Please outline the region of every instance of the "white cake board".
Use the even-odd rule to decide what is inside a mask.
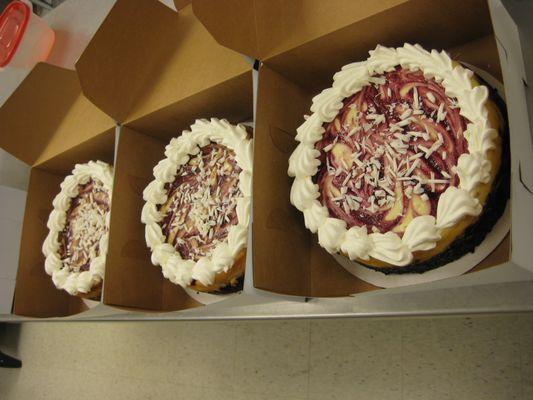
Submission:
[[[92,300],[88,299],[83,299],[83,303],[90,309],[91,309],[95,307],[100,304],[102,303],[99,301]]]
[[[492,230],[489,232],[483,242],[476,247],[474,252],[466,254],[457,260],[438,268],[421,273],[391,274],[387,275],[381,272],[370,269],[346,257],[339,254],[334,254],[333,256],[337,262],[349,272],[359,278],[378,287],[387,288],[393,288],[426,283],[434,281],[458,276],[467,272],[478,264],[494,251],[507,235],[510,229],[510,202],[508,202],[504,213],[496,223]]]

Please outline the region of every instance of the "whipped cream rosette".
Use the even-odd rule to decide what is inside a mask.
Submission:
[[[154,169],[154,179],[143,192],[145,203],[142,212],[141,221],[146,224],[146,242],[152,252],[152,263],[161,266],[163,275],[173,283],[204,292],[221,292],[237,290],[244,273],[247,234],[250,217],[252,166],[252,141],[243,125],[235,126],[226,121],[214,119],[209,120],[197,120],[191,127],[191,131],[185,131],[166,146],[165,157]]]
[[[318,235],[319,244],[330,253],[339,253],[369,266],[389,272],[411,271],[406,266],[418,265],[439,255],[464,235],[465,230],[480,219],[501,164],[501,139],[498,131],[502,126],[502,118],[489,97],[489,90],[477,82],[471,71],[452,61],[445,52],[427,51],[418,45],[406,45],[395,49],[378,46],[365,61],[347,65],[334,76],[333,86],[313,98],[312,113],[298,129],[296,139],[300,142],[290,158],[288,173],[294,178],[290,198],[293,205],[303,213],[306,227]],[[440,263],[428,262],[427,268],[435,268]]]
[[[113,167],[101,161],[91,161],[85,164],[77,164],[70,175],[60,184],[61,191],[53,200],[53,210],[50,214],[47,224],[49,232],[43,244],[42,249],[45,258],[45,271],[51,276],[56,288],[66,290],[69,294],[82,297],[95,298],[99,296],[104,275],[107,250],[111,200],[113,181]]]

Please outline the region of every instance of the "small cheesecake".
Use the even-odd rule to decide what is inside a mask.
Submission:
[[[47,225],[49,229],[49,233],[43,245],[43,252],[45,256],[45,270],[50,275],[57,288],[66,290],[69,294],[87,298],[98,298],[100,294],[104,273],[108,239],[113,173],[112,167],[100,161],[92,161],[86,164],[77,164],[72,173],[61,183],[61,191],[53,200],[54,209],[50,214]]]

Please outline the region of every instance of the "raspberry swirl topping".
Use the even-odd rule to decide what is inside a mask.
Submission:
[[[479,216],[483,208],[476,194],[479,183],[490,183],[492,165],[486,153],[496,146],[498,131],[489,121],[487,107],[488,89],[472,82],[472,71],[454,63],[445,52],[427,51],[418,45],[406,44],[398,48],[375,47],[366,61],[346,65],[334,77],[333,85],[313,98],[312,113],[297,130],[296,140],[300,143],[290,157],[288,174],[295,178],[290,191],[290,202],[303,213],[306,228],[318,235],[318,243],[330,253],[341,252],[353,260],[372,258],[393,266],[406,266],[414,260],[413,252],[432,250],[441,238],[441,232],[469,216]]]
[[[455,167],[461,154],[467,153],[467,144],[463,134],[469,121],[460,114],[456,99],[447,96],[444,87],[433,79],[426,79],[421,71],[410,71],[397,67],[392,71],[370,77],[370,84],[343,101],[343,106],[334,120],[324,125],[325,131],[322,139],[315,144],[315,148],[320,151],[321,166],[315,179],[320,189],[320,200],[328,209],[330,216],[346,221],[348,227],[366,227],[368,231],[385,233],[391,231],[403,234],[408,223],[417,216],[428,215],[436,216],[438,200],[441,194],[450,186],[457,186],[458,180]]]
[[[86,183],[78,186],[78,195],[71,200],[70,207],[66,214],[66,222],[65,227],[59,234],[59,241],[60,245],[59,252],[60,257],[66,268],[71,271],[75,272],[88,271],[92,260],[100,254],[99,244],[102,237],[108,230],[106,223],[106,216],[110,209],[108,192],[104,188],[102,182],[96,179],[91,179]]]
[[[210,120],[197,120],[191,127],[191,131],[185,131],[166,146],[165,159],[161,160],[154,169],[154,180],[143,190],[143,197],[146,202],[142,210],[141,221],[146,225],[145,234],[146,242],[152,253],[152,263],[161,266],[164,277],[176,284],[186,287],[197,281],[206,286],[213,285],[217,274],[228,271],[245,249],[250,212],[253,143],[243,125],[234,126],[227,121],[214,118]]]
[[[47,222],[49,232],[43,244],[42,249],[45,258],[45,270],[51,277],[57,288],[66,290],[69,294],[88,293],[92,288],[103,280],[108,242],[110,218],[110,211],[113,181],[113,167],[101,161],[91,161],[85,164],[77,164],[70,175],[61,183],[61,190],[53,200],[53,209]]]
[[[165,184],[168,194],[168,201],[160,208],[161,213],[167,213],[161,223],[162,230],[168,242],[172,244],[180,254],[183,259],[190,259],[197,261],[202,257],[210,255],[215,245],[227,238],[229,227],[237,223],[237,214],[236,210],[237,200],[242,194],[238,186],[238,179],[241,168],[236,164],[234,152],[226,147],[215,143],[211,143],[201,148],[199,153],[191,158],[187,163],[179,167],[174,182]]]

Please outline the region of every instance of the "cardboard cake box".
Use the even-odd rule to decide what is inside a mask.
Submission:
[[[98,159],[112,164],[115,142],[114,121],[99,110],[83,96],[76,73],[46,64],[38,64],[0,110],[2,125],[0,131],[0,146],[32,167],[30,174],[22,232],[19,261],[13,305],[13,313],[21,316],[36,317],[59,317],[73,315],[88,309],[81,298],[68,295],[65,291],[56,289],[51,278],[44,270],[44,258],[41,248],[48,231],[46,224],[52,208],[52,200],[59,191],[59,185],[72,170],[75,164]]]
[[[55,289],[45,272],[41,246],[46,234],[46,219],[60,182],[76,163],[98,158],[115,164],[115,176],[108,255],[102,303],[121,309],[161,312],[182,310],[200,306],[179,287],[163,278],[160,267],[152,266],[140,219],[143,189],[152,178],[152,169],[163,156],[164,145],[199,118],[225,118],[236,124],[253,118],[252,66],[239,52],[261,58],[255,137],[253,255],[254,287],[272,292],[300,296],[343,296],[378,289],[350,275],[316,244],[316,239],[304,228],[302,215],[288,202],[291,179],[287,176],[288,158],[295,146],[294,135],[310,108],[312,96],[331,84],[333,73],[346,63],[365,59],[368,51],[378,44],[400,46],[404,41],[419,42],[427,48],[445,48],[457,59],[478,67],[501,79],[500,63],[486,4],[480,0],[437,2],[417,0],[343,1],[339,0],[298,2],[229,0],[224,2],[196,0],[178,14],[154,0],[118,0],[76,65],[77,73],[40,63],[0,111],[0,146],[32,166],[13,313],[28,316],[45,317],[74,315],[86,309],[80,300]],[[454,286],[482,283],[482,272],[495,271],[490,278],[496,281],[512,280],[519,266],[526,266],[531,253],[525,240],[531,234],[532,196],[519,180],[518,167],[531,159],[531,147],[509,107],[511,121],[513,234],[511,251],[508,237],[492,255],[475,268],[485,270],[448,280]],[[123,124],[115,141],[114,120]],[[233,50],[218,45],[208,29],[216,39]],[[517,99],[507,94],[507,103]]]
[[[317,239],[305,228],[302,214],[288,202],[292,179],[287,176],[288,159],[297,143],[294,139],[296,129],[310,112],[311,98],[322,90],[331,86],[333,75],[345,64],[366,59],[369,51],[379,44],[394,47],[409,43],[419,43],[427,49],[446,49],[457,61],[469,63],[501,80],[502,75],[496,42],[486,1],[478,0],[438,2],[423,0],[372,0],[355,2],[347,0],[287,2],[281,0],[248,2],[237,0],[222,3],[205,0],[193,0],[193,11],[221,44],[261,60],[257,101],[254,171],[253,261],[254,287],[273,292],[299,296],[320,297],[343,296],[378,289],[345,271],[334,258],[317,244]],[[513,253],[508,236],[492,254],[471,270],[501,270],[489,278],[502,282],[529,277],[520,267],[529,268],[524,259],[513,258],[514,252],[522,253],[528,246],[522,240],[523,231],[519,237],[513,236]],[[524,192],[517,178],[517,159],[512,159],[512,200],[513,222],[516,214],[524,212],[524,198],[519,205],[515,203],[517,190]],[[512,154],[529,139],[518,135],[519,131],[511,129]],[[451,286],[460,285],[465,276],[445,280]],[[478,283],[487,283],[481,277]]]
[[[224,118],[233,123],[249,121],[253,116],[252,65],[241,55],[218,44],[193,14],[191,5],[186,6],[176,13],[155,0],[135,2],[135,6],[128,0],[118,0],[78,61],[76,67],[84,93],[95,105],[122,124],[118,138],[110,232],[103,300],[104,304],[127,309],[157,312],[175,311],[201,306],[181,288],[163,277],[160,267],[152,265],[149,250],[145,241],[145,230],[140,218],[143,204],[142,191],[153,178],[153,168],[164,156],[164,148],[171,138],[178,136],[199,118]]]

